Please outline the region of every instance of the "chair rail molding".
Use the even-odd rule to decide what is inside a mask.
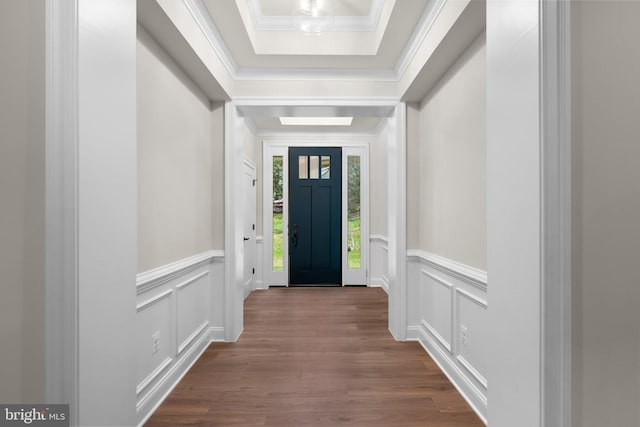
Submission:
[[[447,274],[452,275],[466,282],[483,290],[487,290],[487,272],[441,256],[417,249],[407,250],[407,257],[408,261],[418,261],[426,263]]]
[[[197,269],[201,266],[209,263],[215,258],[224,259],[224,251],[220,250],[209,250],[147,271],[137,274],[136,279],[137,293],[140,294],[146,292],[154,287],[159,286],[177,277],[185,274],[190,271]]]

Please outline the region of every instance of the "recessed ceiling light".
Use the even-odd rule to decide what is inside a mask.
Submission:
[[[352,123],[353,117],[279,117],[281,124],[287,126],[350,126]]]

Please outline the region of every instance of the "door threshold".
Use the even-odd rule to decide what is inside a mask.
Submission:
[[[322,287],[340,287],[343,285],[339,284],[290,284],[289,287],[294,288],[298,288],[302,287],[303,288]]]

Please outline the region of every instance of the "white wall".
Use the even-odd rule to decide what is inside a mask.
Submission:
[[[637,163],[640,158],[640,119],[640,87],[637,80],[640,73],[640,57],[638,53],[640,3],[621,1],[581,1],[572,3],[572,66],[573,222],[573,423],[574,427],[625,426],[640,426],[640,309],[640,290],[636,265],[640,257],[640,170]]]
[[[485,37],[483,33],[465,52],[422,101],[420,109],[419,180],[419,249],[480,269],[486,269],[486,48]]]
[[[254,164],[256,164],[258,160],[258,149],[260,148],[257,143],[257,139],[245,121],[243,124],[243,146],[244,158]]]
[[[0,70],[0,186],[0,273],[1,277],[0,324],[0,403],[38,403],[44,401],[45,335],[44,283],[45,279],[45,174],[45,73],[45,0],[24,1],[20,0],[0,1],[0,52],[3,58]]]
[[[217,141],[221,146],[222,133],[213,136],[212,112],[210,102],[202,92],[141,26],[138,26],[137,60],[138,184],[139,201],[138,216],[138,271],[145,271],[211,249],[213,236],[212,223],[213,188],[215,184],[212,179],[213,168],[223,163],[214,166],[212,148]]]
[[[373,236],[388,236],[388,228],[387,213],[388,209],[387,202],[388,185],[387,174],[388,169],[387,160],[388,156],[387,149],[387,145],[388,131],[386,125],[381,133],[375,138],[370,146],[370,234]]]
[[[210,101],[144,28],[138,25],[137,40],[138,160],[139,214],[139,260],[137,280],[135,367],[137,424],[142,424],[211,342],[224,340],[224,255],[224,196],[224,103]]]
[[[407,110],[407,189],[407,248],[418,248],[420,244],[420,189],[421,185],[420,176],[420,108],[419,104],[411,103],[407,103]]]
[[[212,158],[211,169],[211,199],[212,203],[211,210],[212,236],[211,238],[212,248],[217,249],[224,249],[224,227],[225,223],[224,216],[224,185],[225,179],[224,156],[224,102],[212,102],[212,139],[211,152]]]
[[[408,249],[407,272],[407,338],[418,340],[443,370],[483,420],[487,419],[487,369],[489,357],[487,342],[489,335],[487,311],[486,242],[486,62],[485,37],[482,33],[466,50],[434,86],[419,105],[409,104],[407,110],[407,240]]]

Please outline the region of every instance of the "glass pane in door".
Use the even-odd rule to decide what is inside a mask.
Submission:
[[[361,193],[360,189],[361,183],[360,175],[361,169],[360,160],[360,156],[348,156],[347,163],[348,221],[347,237],[348,265],[348,269],[361,269]]]
[[[310,179],[319,179],[319,167],[320,169],[319,160],[319,156],[309,156],[310,173],[309,175]]]

